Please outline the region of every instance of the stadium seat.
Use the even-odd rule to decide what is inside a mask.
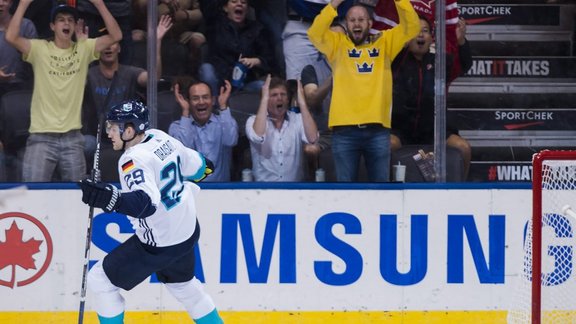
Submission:
[[[21,181],[22,161],[27,139],[29,134],[30,120],[30,108],[32,97],[32,90],[18,90],[7,93],[3,95],[0,103],[0,139],[3,143],[6,162],[6,181],[11,182],[17,182]]]
[[[336,177],[333,157],[331,148],[329,147],[326,149],[321,151],[319,156],[318,167],[323,169],[325,172],[325,181],[328,182],[336,182]]]
[[[232,115],[236,120],[238,124],[241,136],[245,134],[245,129],[246,121],[250,115],[254,115],[257,113],[260,102],[260,92],[255,92],[239,91],[232,94],[229,99],[229,105]]]
[[[25,146],[27,137],[29,136],[28,130],[30,126],[30,108],[32,96],[32,90],[19,90],[6,93],[2,98],[0,108],[0,115],[1,125],[0,131],[2,142],[4,145],[5,150],[15,151]]]
[[[168,132],[169,127],[172,122],[180,118],[181,114],[181,109],[179,105],[176,101],[174,97],[174,93],[170,90],[164,90],[158,92],[157,97],[157,128],[163,131]]]
[[[173,39],[165,38],[162,43],[161,56],[162,54],[162,75],[167,76],[179,76],[189,74],[191,72],[189,67],[190,63],[189,56],[189,51],[187,45],[182,44],[179,40]]]
[[[232,162],[231,181],[237,181],[241,180],[241,173],[243,169],[252,167],[250,149],[250,145],[245,133],[245,129],[246,121],[250,115],[256,114],[260,101],[260,92],[250,92],[240,91],[232,94],[229,99],[229,107],[232,115],[238,123],[239,135],[238,144],[233,148],[232,155]]]

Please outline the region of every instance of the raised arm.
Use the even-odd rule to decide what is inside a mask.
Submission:
[[[394,27],[382,33],[383,37],[387,37],[387,41],[382,42],[386,55],[392,58],[396,57],[404,47],[406,43],[417,36],[420,31],[420,21],[418,16],[409,0],[394,0],[398,16],[399,23]]]
[[[300,110],[305,133],[307,141],[312,144],[317,142],[319,136],[317,126],[309,110],[305,99],[304,92],[301,81],[299,79],[297,82],[298,91],[297,89],[297,99]]]
[[[173,92],[175,96],[175,100],[179,105],[181,109],[182,113],[181,116],[186,117],[190,117],[190,105],[187,99],[182,95],[179,82],[178,84],[177,82],[174,86]],[[189,89],[185,89],[186,92]]]
[[[266,129],[266,120],[268,111],[269,93],[269,89],[271,80],[271,76],[272,75],[268,74],[265,82],[262,88],[262,93],[261,98],[260,105],[257,112],[253,126],[254,132],[259,136],[264,136]]]
[[[101,36],[96,39],[95,54],[99,53],[113,44],[122,40],[122,33],[120,28],[116,20],[111,14],[105,5],[103,0],[90,0],[90,1],[98,11],[105,24],[108,34]]]
[[[309,28],[307,34],[312,44],[321,52],[327,56],[328,60],[331,60],[333,51],[335,50],[335,46],[338,34],[330,29],[333,20],[338,14],[336,9],[344,0],[333,0],[330,4],[326,5],[319,15],[318,14]]]
[[[308,107],[313,111],[322,111],[322,106],[324,100],[332,89],[332,77],[330,76],[329,78],[325,79],[323,83],[319,85],[315,83],[309,83],[303,86],[304,94]]]
[[[405,42],[410,40],[418,35],[421,29],[420,25],[419,18],[412,5],[409,0],[394,0],[398,12],[399,20],[399,25],[392,29],[398,30],[400,35],[406,40],[401,45],[402,48]]]
[[[238,125],[236,121],[232,116],[230,110],[228,107],[228,100],[230,96],[232,87],[228,80],[224,80],[225,85],[220,88],[220,94],[218,98],[218,107],[219,107],[222,124],[222,128],[223,134],[222,141],[223,145],[231,147],[235,146],[237,144],[239,132],[238,131]]]
[[[459,52],[460,69],[462,74],[466,73],[471,67],[473,63],[470,46],[468,41],[466,39],[466,23],[464,19],[459,19],[456,30],[457,40]]]
[[[14,47],[19,51],[25,55],[29,53],[31,46],[30,40],[24,37],[20,36],[20,30],[23,18],[26,11],[29,6],[33,0],[21,0],[10,22],[6,31],[5,36],[7,42]]]
[[[190,104],[186,98],[181,94],[180,89],[180,84],[176,83],[173,90],[175,97],[176,102],[178,103],[182,111],[180,120],[173,121],[169,127],[168,134],[181,141],[185,146],[189,148],[196,149],[196,144],[195,139],[193,135],[192,128],[192,122],[182,118],[188,118],[193,119],[190,115]],[[189,91],[186,88],[185,91]]]
[[[162,75],[162,66],[161,51],[162,39],[169,29],[170,30],[173,25],[172,18],[168,15],[162,15],[158,23],[156,35],[157,39],[156,44],[156,74],[158,79],[160,79]],[[140,74],[137,81],[140,86],[145,87],[147,86],[148,78],[148,72],[146,71]]]

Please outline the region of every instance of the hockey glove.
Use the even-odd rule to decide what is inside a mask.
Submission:
[[[91,179],[85,179],[80,182],[79,185],[82,191],[82,201],[90,206],[100,208],[106,212],[110,212],[116,210],[120,204],[121,195],[116,187],[110,184],[92,181]]]
[[[206,165],[204,173],[201,177],[202,178],[194,180],[195,182],[199,182],[203,181],[206,177],[213,173],[215,169],[215,167],[212,161],[206,158],[205,159]]]

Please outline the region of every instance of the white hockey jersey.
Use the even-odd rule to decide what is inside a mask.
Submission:
[[[146,131],[146,138],[140,143],[126,150],[119,160],[118,165],[122,192],[142,190],[150,197],[152,203],[156,208],[156,213],[145,218],[137,218],[127,215],[139,239],[146,244],[159,247],[175,245],[184,241],[191,237],[196,227],[196,205],[195,198],[200,190],[199,186],[189,181],[201,178],[205,168],[205,161],[201,154],[191,149],[187,148],[176,139],[159,130],[153,129]]]

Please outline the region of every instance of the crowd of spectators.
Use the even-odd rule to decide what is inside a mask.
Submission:
[[[407,57],[411,50],[410,42],[417,45],[425,42],[425,54],[433,43],[431,19],[413,9],[410,0],[325,0],[321,1],[299,0],[158,0],[157,57],[156,78],[168,81],[180,110],[167,131],[186,145],[199,151],[216,163],[216,171],[209,181],[234,181],[232,153],[243,130],[249,142],[253,176],[256,181],[313,181],[321,152],[332,150],[337,181],[357,181],[360,158],[365,161],[369,182],[389,182],[390,153],[401,144],[429,144],[433,139],[433,126],[427,118],[423,138],[409,138],[399,135],[414,120],[407,97],[415,91],[433,96],[434,84],[425,84],[426,89],[415,89],[405,61],[392,63],[395,57]],[[0,0],[0,97],[7,92],[25,89],[33,91],[31,127],[23,163],[24,174],[16,178],[23,181],[72,181],[84,177],[90,170],[99,120],[107,108],[116,102],[128,99],[144,100],[148,76],[140,45],[146,42],[147,0],[85,0],[69,1]],[[469,68],[469,49],[465,37],[465,22],[460,22],[460,27],[447,30],[447,38],[458,40],[456,51],[451,53],[449,76],[452,81]],[[245,124],[237,124],[227,100],[237,92],[253,92],[261,96],[260,104]],[[50,80],[50,68],[39,68],[49,63],[38,60],[38,53],[43,48],[61,58],[61,79]],[[471,148],[459,137],[447,144],[459,147],[469,164]],[[86,52],[76,66],[64,66],[64,61],[80,48]],[[379,27],[372,18],[374,13],[388,16],[393,25]],[[434,112],[426,96],[426,105],[419,107],[428,116]],[[75,146],[73,155],[61,154],[72,148],[66,146]],[[413,60],[416,67],[423,60],[420,56]],[[43,145],[48,139],[54,146]],[[456,128],[449,135],[459,135]],[[418,24],[418,16],[426,25]],[[63,134],[74,134],[66,139]]]

